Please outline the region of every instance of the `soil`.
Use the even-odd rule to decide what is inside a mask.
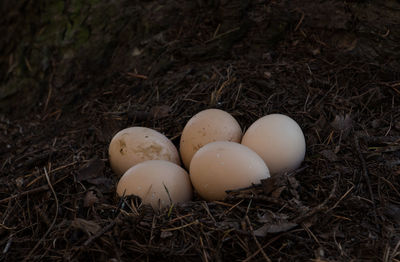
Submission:
[[[33,260],[104,261],[400,261],[400,3],[396,1],[242,1],[187,1],[179,0],[157,1],[121,1],[106,4],[95,1],[65,1],[61,6],[43,1],[21,1],[20,5],[6,0],[2,4],[0,79],[0,261]],[[192,201],[157,213],[136,198],[118,198],[114,191],[119,178],[110,170],[107,148],[112,136],[121,129],[132,126],[146,126],[162,132],[177,146],[183,128],[192,115],[206,108],[219,108],[231,113],[245,130],[258,118],[271,113],[283,113],[295,119],[303,129],[307,145],[306,159],[298,170],[276,176],[250,188],[231,192],[225,201],[206,202],[196,195]]]

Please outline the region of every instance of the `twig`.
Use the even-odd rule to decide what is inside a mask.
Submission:
[[[50,76],[50,78],[48,84],[49,89],[47,97],[45,103],[43,112],[44,114],[47,110],[49,103],[50,100],[52,95],[53,85],[54,75],[55,75],[53,71]],[[53,60],[52,62],[53,70],[55,66],[53,65],[55,64]]]
[[[364,178],[367,185],[370,196],[370,201],[371,199],[374,210],[374,216],[376,224],[377,222],[377,218],[376,207],[374,198],[368,170],[366,162],[362,154],[360,147],[359,141],[359,137],[356,135],[355,134],[354,139],[355,148],[358,154],[359,159],[360,159],[363,171],[362,174]]]
[[[18,167],[31,167],[31,166],[36,164],[40,161],[42,161],[49,157],[52,152],[50,151],[51,152],[47,152],[39,153],[35,155],[32,153],[28,154],[17,159],[16,162],[20,160],[25,157],[31,157],[22,163],[18,164]]]
[[[324,208],[327,204],[329,200],[333,198],[335,191],[336,191],[337,183],[338,182],[334,181],[334,184],[332,189],[328,197],[320,204],[311,209],[311,210],[304,215],[299,217],[293,221],[293,222],[297,224],[301,224],[305,219],[310,217],[316,213],[324,209]]]
[[[341,196],[339,200],[335,203],[335,205],[330,208],[329,207],[329,211],[335,209],[342,200],[354,189],[354,185],[351,185],[353,186],[342,195],[344,196]]]
[[[380,177],[380,179],[381,179],[385,182],[391,187],[393,191],[395,191],[399,198],[400,198],[400,193],[396,188],[390,181],[383,177]]]
[[[118,206],[116,214],[113,221],[103,228],[101,229],[88,239],[84,242],[83,247],[86,247],[97,238],[99,237],[112,228],[113,228],[116,223],[115,220],[119,215],[121,211],[121,209],[126,200],[125,194],[125,190],[120,200]],[[138,213],[136,209],[135,208],[136,213]],[[132,205],[133,207],[135,206],[133,205]]]
[[[241,204],[244,200],[243,199],[241,200],[237,203],[231,207],[227,210],[225,211],[220,215],[219,214],[219,218],[221,218],[226,215],[235,208]]]
[[[304,230],[312,237],[317,244],[321,247],[321,243],[320,242],[313,232],[303,223],[301,225]]]
[[[48,107],[49,102],[52,94],[52,86],[53,85],[49,84],[49,89],[47,97],[44,108],[43,112],[46,112]],[[51,79],[49,82],[51,83]]]
[[[40,192],[45,191],[49,189],[49,186],[47,185],[42,185],[42,186],[25,191],[0,200],[0,204],[3,203],[7,202],[10,200],[17,198],[21,196],[28,195],[28,194]],[[73,165],[77,163],[76,161],[69,164],[53,169],[50,173],[53,173],[60,170],[72,165]],[[57,184],[67,177],[68,176],[65,176],[54,182],[54,185]],[[27,187],[32,184],[32,182],[25,187]],[[34,180],[33,180],[33,181],[37,182]]]
[[[112,228],[116,223],[114,219],[113,221],[103,228],[97,232],[92,236],[84,242],[83,247],[87,247],[90,244],[96,239]]]
[[[157,219],[156,215],[153,215],[152,223],[151,228],[150,235],[149,239],[148,246],[151,246],[154,235],[154,230],[156,227],[156,219]]]
[[[11,245],[13,240],[13,236],[11,236],[7,242],[4,248],[2,253],[5,254],[7,253]]]
[[[202,247],[203,254],[204,260],[206,262],[208,262],[208,258],[206,257],[208,257],[206,251],[204,247],[203,241],[201,235],[199,238],[201,247]]]
[[[362,136],[358,138],[360,138],[365,140],[371,143],[385,143],[396,142],[400,142],[400,136],[377,136],[373,137],[369,136]]]
[[[225,36],[230,34],[236,31],[240,30],[240,27],[236,27],[236,28],[231,29],[226,32],[220,34],[215,36],[212,38],[206,41],[205,40],[205,44],[206,44],[213,41]]]
[[[295,33],[300,27],[305,17],[304,11],[303,13],[300,9],[299,12],[301,13],[301,17],[294,30]]]
[[[42,237],[37,243],[34,247],[24,259],[23,261],[28,261],[34,252],[44,240],[50,232],[54,226],[57,218],[58,217],[58,213],[59,205],[57,196],[51,183],[46,168],[44,167],[45,176],[48,183],[48,185],[52,192],[54,196],[56,204],[56,212],[53,220],[51,224],[46,232]]]
[[[47,185],[43,185],[37,188],[34,188],[27,191],[22,192],[11,196],[0,200],[0,204],[3,203],[8,202],[10,200],[17,198],[21,196],[27,195],[33,193],[35,193],[47,190],[49,189],[49,186]]]
[[[228,200],[234,200],[239,199],[237,200],[243,199],[247,199],[262,200],[275,204],[279,205],[283,205],[286,203],[282,199],[260,195],[249,194],[239,193],[241,194],[233,195],[229,195],[225,198]]]
[[[172,224],[177,221],[182,220],[182,219],[187,217],[189,216],[193,216],[193,214],[191,213],[187,214],[186,214],[175,218],[168,221],[169,224]]]
[[[237,189],[226,190],[225,192],[228,194],[231,193],[235,193],[248,190],[253,189],[255,189],[259,187],[261,185],[259,184],[253,184],[250,186]]]
[[[185,224],[181,226],[172,228],[162,229],[160,230],[163,232],[173,231],[182,229],[183,228],[189,227],[190,226],[199,224],[199,222],[200,221],[196,220],[192,222],[191,223]]]
[[[400,255],[400,250],[399,252],[400,245],[400,241],[398,241],[395,247],[394,248],[394,249],[391,255],[390,254],[390,259],[394,261],[395,257],[398,257],[396,256]]]
[[[270,258],[267,255],[264,251],[262,247],[256,237],[252,226],[248,216],[247,217],[247,214],[245,218],[248,224],[251,231],[252,236],[264,258],[267,262],[271,262]]]
[[[283,236],[288,235],[290,233],[298,232],[303,231],[305,230],[303,229],[298,229],[294,230],[291,230],[293,231],[283,233],[273,238],[263,246],[260,248],[254,253],[248,257],[244,260],[241,262],[248,262],[252,260],[257,254],[277,240]]]
[[[129,77],[137,78],[145,80],[149,78],[145,75],[139,74],[128,72],[127,75],[131,76]]]
[[[201,203],[203,207],[206,211],[210,218],[213,220],[214,224],[216,224],[216,220],[215,219],[212,215],[206,202],[202,201],[204,202]]]

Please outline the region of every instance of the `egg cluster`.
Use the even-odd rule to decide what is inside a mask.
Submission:
[[[115,135],[109,144],[109,158],[111,167],[116,174],[122,175],[117,186],[117,194],[121,196],[134,195],[140,197],[145,204],[149,204],[155,209],[159,209],[175,203],[190,201],[192,197],[192,185],[200,197],[210,201],[217,200],[223,200],[226,196],[226,191],[243,188],[256,184],[274,174],[289,171],[299,167],[305,156],[306,145],[302,130],[294,120],[287,116],[280,114],[272,114],[264,116],[253,123],[243,135],[240,125],[229,113],[218,109],[208,109],[198,113],[190,119],[184,128],[181,136],[179,152],[170,140],[162,134],[154,130],[143,127],[133,127],[122,130]],[[182,168],[180,157],[186,169]]]

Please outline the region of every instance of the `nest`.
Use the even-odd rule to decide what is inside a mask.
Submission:
[[[216,9],[201,7],[204,12],[195,17],[195,11],[183,6],[184,20],[163,31],[163,38],[150,39],[140,46],[141,51],[131,67],[124,71],[107,68],[88,77],[83,66],[74,78],[60,87],[50,85],[41,105],[29,113],[16,104],[10,113],[0,115],[0,181],[2,185],[0,195],[0,256],[3,261],[39,260],[96,261],[345,261],[353,260],[394,261],[400,260],[400,162],[400,97],[398,73],[388,64],[374,64],[361,45],[348,45],[343,49],[328,41],[331,33],[351,32],[337,16],[327,25],[319,25],[307,19],[307,12],[297,11],[287,20],[285,5],[269,3],[270,10],[261,1],[240,7],[243,12],[238,14],[236,7],[222,4]],[[180,134],[188,119],[198,112],[208,108],[218,108],[230,112],[245,129],[258,118],[271,113],[283,113],[295,119],[303,129],[307,145],[306,159],[298,170],[275,176],[249,188],[230,192],[224,201],[207,202],[195,195],[192,202],[176,205],[157,213],[135,198],[117,198],[115,189],[118,179],[109,167],[107,151],[109,141],[117,131],[130,126],[145,126],[162,132],[178,146]],[[267,21],[284,24],[285,30],[274,38],[262,36],[261,32],[271,29]],[[223,32],[220,10],[225,10],[223,21],[236,20],[236,26]],[[349,9],[343,8],[343,18],[352,22]],[[54,67],[52,79],[60,79],[59,71]],[[117,54],[126,47],[121,41]]]

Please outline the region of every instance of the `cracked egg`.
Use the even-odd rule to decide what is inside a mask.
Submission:
[[[109,146],[109,159],[112,170],[119,176],[123,174],[131,167],[139,163],[149,160],[164,160],[172,162],[180,166],[180,161],[178,151],[171,141],[164,135],[152,129],[144,127],[131,127],[119,131],[112,139]]]

